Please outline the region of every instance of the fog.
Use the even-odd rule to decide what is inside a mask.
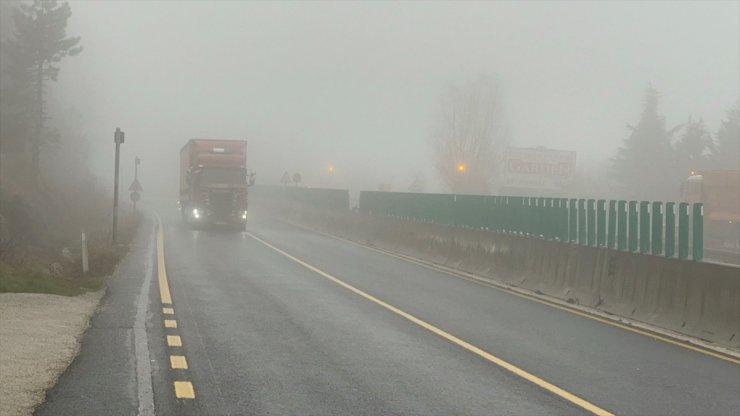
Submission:
[[[577,150],[579,169],[601,170],[629,132],[625,124],[638,122],[645,88],[651,83],[661,94],[660,112],[666,117],[668,128],[685,122],[688,116],[703,117],[712,133],[740,93],[740,7],[738,2],[559,2],[405,3],[213,2],[73,1],[67,34],[82,36],[83,53],[62,62],[59,80],[51,86],[52,92],[82,116],[94,175],[112,183],[113,131],[118,126],[127,133],[122,150],[122,184],[129,185],[135,154],[142,159],[140,174],[146,196],[176,197],[178,150],[190,138],[245,138],[249,140],[249,169],[257,173],[257,183],[277,184],[284,171],[302,173],[306,185],[374,189],[386,182],[395,190],[406,190],[415,174],[426,177],[428,191],[442,191],[429,138],[436,106],[444,87],[484,76],[493,78],[499,86],[511,145]],[[336,168],[332,176],[325,171],[329,163]]]

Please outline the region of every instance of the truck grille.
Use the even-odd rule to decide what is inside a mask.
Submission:
[[[221,219],[226,219],[231,217],[234,204],[234,193],[229,190],[210,190],[208,199],[209,207],[214,217]]]

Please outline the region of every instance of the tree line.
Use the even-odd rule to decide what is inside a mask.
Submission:
[[[736,103],[729,109],[717,130],[713,134],[702,118],[689,117],[686,123],[671,128],[667,128],[665,117],[659,113],[660,93],[650,84],[644,94],[643,109],[639,120],[636,125],[628,125],[629,134],[624,140],[615,157],[611,159],[610,172],[617,185],[620,192],[629,198],[652,199],[674,199],[682,182],[691,175],[702,170],[727,169],[734,170],[740,169],[740,103]]]
[[[701,118],[689,117],[686,123],[669,128],[663,115],[659,113],[660,93],[650,84],[645,91],[641,116],[635,125],[627,124],[628,133],[614,156],[610,158],[607,176],[599,181],[605,185],[604,193],[616,198],[659,200],[674,200],[680,197],[680,186],[689,176],[702,170],[727,169],[740,170],[740,100],[727,110],[724,118],[714,132]],[[440,99],[431,136],[435,152],[437,172],[449,190],[454,193],[485,194],[502,191],[500,185],[504,169],[506,147],[510,142],[500,94],[496,83],[491,78],[481,77],[471,82],[447,87]]]

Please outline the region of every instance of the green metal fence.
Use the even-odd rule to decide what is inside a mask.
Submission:
[[[670,257],[688,258],[690,246],[692,260],[701,260],[703,256],[703,207],[701,203],[694,204],[652,201],[598,200],[531,197],[470,195],[430,194],[364,191],[360,193],[360,211],[369,214],[394,217],[403,219],[481,229],[536,238]]]

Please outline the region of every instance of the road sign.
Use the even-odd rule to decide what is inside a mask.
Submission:
[[[129,191],[136,192],[143,192],[143,189],[139,181],[135,178],[129,188]]]
[[[547,189],[560,189],[572,180],[575,171],[576,159],[576,152],[570,151],[541,148],[526,148],[508,147],[505,161],[504,186],[514,188]]]
[[[116,128],[116,130],[114,134],[114,143],[119,144],[120,144],[124,143],[125,133],[118,128]]]

